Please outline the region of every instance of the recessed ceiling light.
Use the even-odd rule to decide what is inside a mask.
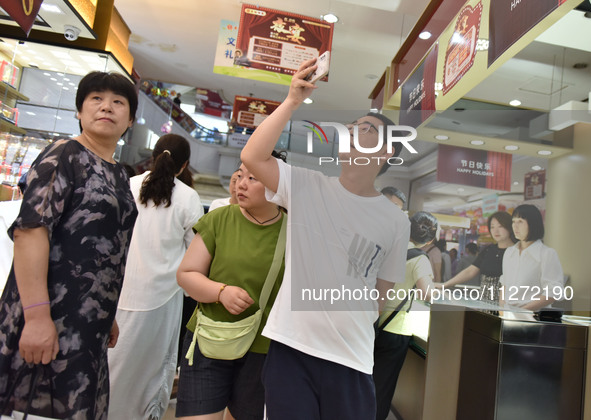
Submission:
[[[484,145],[485,143],[484,141],[480,140],[473,140],[469,142],[473,145]]]
[[[548,150],[539,150],[537,153],[540,155],[547,156],[552,154],[552,152]]]
[[[338,22],[339,18],[334,14],[332,13],[328,13],[322,17],[323,19],[324,20],[329,23],[334,23]]]
[[[508,145],[503,148],[508,151],[512,151],[519,150],[519,147],[515,145]]]
[[[431,38],[432,34],[430,32],[426,31],[419,33],[419,38],[425,40]]]
[[[313,102],[313,100],[309,98],[305,98],[303,102],[306,104],[312,104]]]
[[[62,89],[65,90],[69,90],[69,88],[65,86],[63,86]]]
[[[63,78],[64,81],[70,81],[70,79],[68,78]]]
[[[458,193],[459,192],[461,192],[465,191],[465,189],[460,187],[461,188],[457,188]]]
[[[531,167],[532,170],[537,171],[544,169],[542,167],[538,165],[535,165]]]
[[[449,136],[445,135],[437,135],[433,137],[436,138],[434,139],[440,140],[442,141],[450,139],[449,138]]]
[[[47,72],[42,73],[47,76],[51,76],[51,74]]]
[[[63,86],[63,83],[57,82],[59,83],[55,83],[59,86]]]
[[[64,12],[56,5],[44,3],[41,4],[41,9],[45,11],[46,12],[61,14],[64,14]]]
[[[57,81],[57,79],[52,77],[51,79],[50,77],[50,80],[55,81]]]
[[[34,112],[27,111],[26,113],[29,115],[33,116],[36,115]]]
[[[518,181],[514,181],[513,184],[514,185],[519,185],[519,182]]]
[[[513,100],[508,103],[512,106],[516,106],[516,107],[521,105],[521,101],[520,101],[516,99]]]
[[[377,75],[373,74],[366,74],[365,77],[366,78],[370,80],[375,80],[379,77]]]

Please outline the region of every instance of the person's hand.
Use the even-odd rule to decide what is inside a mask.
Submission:
[[[109,334],[108,348],[114,348],[118,340],[119,332],[118,324],[117,324],[116,320],[114,320],[113,325]]]
[[[303,62],[296,73],[292,77],[290,88],[286,101],[290,101],[295,107],[299,106],[304,100],[310,96],[313,90],[317,88],[316,85],[305,80],[306,77],[315,71],[317,67],[315,58]]]
[[[57,331],[53,321],[50,316],[45,316],[26,320],[19,343],[19,352],[21,356],[27,363],[41,364],[47,364],[56,358],[59,349],[59,345]]]
[[[441,289],[445,288],[445,283],[439,283],[433,282],[433,287],[437,289]]]
[[[234,315],[237,315],[241,313],[254,303],[254,301],[248,294],[245,290],[239,287],[235,286],[226,286],[220,295],[219,300],[230,313]]]

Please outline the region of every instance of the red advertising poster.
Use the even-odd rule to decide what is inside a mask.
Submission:
[[[224,118],[229,118],[230,114],[231,105],[225,102],[218,92],[208,89],[196,88],[196,96],[195,113],[201,113]]]
[[[19,1],[13,0],[0,0],[0,5],[6,12],[23,30],[28,37],[38,13],[43,0],[23,0]]]
[[[236,96],[234,102],[232,120],[235,121],[238,126],[242,127],[255,128],[282,103],[279,102],[250,97]]]
[[[490,2],[489,23],[489,34],[488,65],[489,67],[512,45],[561,4],[564,3],[564,0],[495,0]]]
[[[511,187],[511,177],[512,155],[510,154],[443,145],[439,145],[437,171],[437,181],[465,185],[503,191],[510,191]]]
[[[317,57],[326,51],[330,51],[332,43],[333,25],[319,19],[304,16],[297,14],[264,8],[243,3],[236,44],[234,65],[242,66],[284,74],[293,75],[303,61]],[[321,80],[328,80],[327,76]]]
[[[542,169],[541,171],[531,172],[526,174],[524,178],[524,200],[528,200],[539,199],[544,197],[545,182],[545,177],[546,171]]]
[[[443,93],[444,95],[449,92],[472,66],[474,62],[476,51],[476,46],[480,30],[480,26],[483,7],[481,1],[475,7],[466,6],[462,9],[457,18],[454,32],[447,46],[444,64]]]
[[[417,128],[431,115],[435,112],[435,85],[438,48],[436,43],[425,59],[411,76],[407,80],[402,87],[400,119],[400,124],[411,126]]]

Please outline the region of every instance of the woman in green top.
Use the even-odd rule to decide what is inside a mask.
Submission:
[[[277,206],[265,200],[265,188],[242,164],[238,170],[237,192],[238,204],[219,208],[203,216],[196,225],[197,233],[185,255],[177,273],[178,283],[193,299],[198,300],[202,313],[213,320],[231,322],[240,320],[255,313],[259,308],[259,297],[273,259],[284,213]],[[207,358],[195,347],[192,364],[182,357],[178,388],[176,418],[222,420],[225,407],[238,420],[261,419],[264,413],[264,391],[261,381],[261,371],[270,342],[261,333],[283,277],[284,263],[282,263],[261,323],[257,336],[246,355],[236,360],[222,360]],[[188,324],[182,354],[186,354],[192,340],[196,322],[195,312]]]

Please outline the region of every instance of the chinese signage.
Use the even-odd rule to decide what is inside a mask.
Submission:
[[[528,200],[539,199],[544,197],[545,180],[545,169],[540,171],[532,172],[526,174],[524,180],[524,200]]]
[[[23,30],[28,37],[36,18],[43,0],[23,0],[19,1],[11,0],[0,0],[0,5],[6,12]]]
[[[222,74],[230,74],[231,76],[235,55],[236,41],[238,33],[238,23],[230,20],[221,20],[217,46],[216,49],[216,54],[214,60],[214,68],[212,72]]]
[[[251,128],[255,128],[282,103],[274,101],[272,101],[250,97],[236,96],[234,102],[232,119],[236,122],[238,126]]]
[[[567,0],[496,0],[490,2],[489,27],[489,35],[488,64],[489,67],[512,45],[541,21],[559,6]]]
[[[196,95],[195,112],[229,119],[231,106],[223,100],[218,92],[208,89],[196,88]]]
[[[402,91],[400,120],[400,124],[411,126],[416,128],[435,112],[435,88],[437,57],[438,51],[436,43],[422,63],[402,86]]]
[[[482,203],[482,209],[483,217],[487,218],[499,210],[499,198],[498,194],[491,194],[482,198],[483,205]]]
[[[326,51],[330,51],[332,43],[333,25],[322,20],[292,13],[243,4],[239,26],[234,61],[234,65],[292,76],[303,61],[317,57]],[[321,80],[327,80],[326,76]]]
[[[439,145],[437,171],[437,181],[458,184],[503,191],[510,191],[511,187],[511,177],[512,155],[510,154],[465,148],[443,145]]]
[[[250,136],[249,134],[233,133],[228,135],[228,146],[230,147],[243,148],[246,144]]]
[[[461,11],[456,21],[455,29],[448,43],[444,63],[443,90],[444,95],[452,89],[455,85],[472,66],[476,55],[476,45],[479,35],[483,6],[481,1],[474,7],[467,5]]]

